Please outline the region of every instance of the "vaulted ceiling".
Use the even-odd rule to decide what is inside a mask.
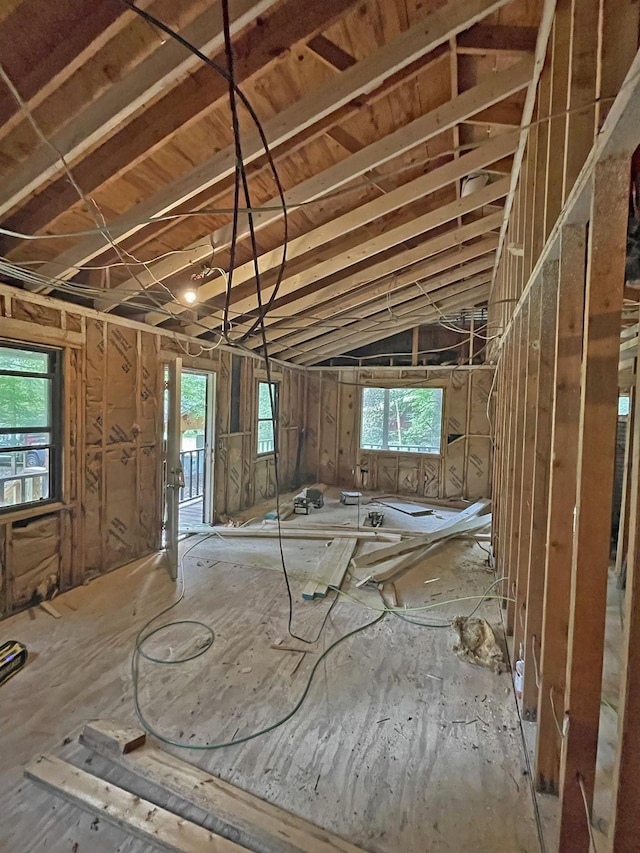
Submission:
[[[10,0],[0,9],[0,273],[4,281],[208,340],[217,340],[222,329],[230,340],[260,351],[264,340],[255,320],[262,314],[269,354],[306,366],[445,315],[486,302],[524,137],[520,130],[540,67],[535,51],[542,0],[321,0],[228,0],[236,83],[254,110],[269,146],[269,158],[257,127],[242,103],[237,114],[256,237],[252,244],[245,198],[241,195],[234,242],[233,218],[236,155],[227,80],[200,58],[119,0]],[[138,0],[137,4],[226,69],[221,3],[215,0]],[[287,208],[286,222],[271,164],[275,165]],[[259,264],[262,312],[256,288],[255,256]],[[183,298],[189,288],[198,292],[195,306]]]

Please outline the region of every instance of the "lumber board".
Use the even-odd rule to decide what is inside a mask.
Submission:
[[[152,841],[159,849],[184,853],[240,853],[244,848],[225,838],[186,820],[152,803],[50,755],[44,755],[25,768],[25,776],[67,801],[83,808],[112,823],[146,842]]]
[[[320,560],[316,572],[316,579],[305,586],[302,596],[306,601],[318,597],[326,597],[329,586],[340,587],[350,561],[357,545],[357,538],[334,538]]]
[[[411,568],[428,555],[431,545],[427,545],[397,557],[386,560],[376,570],[370,577],[370,582],[383,583],[395,577],[407,569]]]
[[[333,564],[333,569],[330,574],[328,586],[339,589],[341,585],[354,552],[357,546],[357,540],[351,539],[345,539],[339,559],[337,563]]]
[[[302,598],[305,600],[313,600],[316,596],[316,592],[318,589],[319,584],[315,581],[309,581],[304,587],[302,593]]]
[[[481,516],[489,513],[491,508],[491,499],[484,498],[475,502],[460,512],[456,519],[457,520],[464,518],[469,518],[477,516]]]
[[[580,439],[577,458],[576,515],[574,530],[565,709],[570,710],[571,722],[563,744],[560,785],[561,796],[560,849],[588,849],[589,839],[582,788],[577,784],[577,773],[581,774],[589,813],[593,803],[600,711],[613,480],[618,401],[617,374],[628,213],[629,155],[625,152],[597,163],[594,173],[587,257],[587,272],[581,384]],[[615,103],[608,118],[614,115]]]
[[[211,529],[224,538],[273,538],[298,539],[329,540],[337,537],[355,539],[376,540],[384,542],[400,542],[401,534],[393,533],[388,533],[383,530],[375,529],[360,530],[347,528],[334,530],[319,527],[316,529],[292,527],[285,527],[281,525],[280,530],[276,525],[272,527],[215,527]]]
[[[491,515],[486,516],[457,519],[452,523],[450,522],[429,533],[404,540],[399,543],[355,557],[352,562],[356,568],[363,568],[434,543],[442,539],[452,537],[462,533],[468,533],[483,529],[491,523]]]
[[[210,814],[219,828],[219,832],[232,833],[247,849],[269,853],[362,853],[359,848],[301,818],[267,802],[196,767],[152,745],[147,745],[125,756],[121,749],[122,738],[118,726],[105,721],[96,721],[86,725],[80,739],[82,744],[143,780],[164,789]]]
[[[525,719],[536,722],[539,700],[539,661],[541,657],[541,645],[540,640],[542,627],[549,498],[549,484],[552,455],[552,416],[555,358],[557,299],[559,280],[559,266],[557,261],[549,261],[545,267],[542,282],[540,318],[537,407],[535,415],[535,435],[533,481],[531,488],[531,504],[527,584],[524,638],[525,670],[523,687],[522,712]]]

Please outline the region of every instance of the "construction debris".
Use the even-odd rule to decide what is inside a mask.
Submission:
[[[499,674],[506,670],[502,651],[496,642],[494,632],[485,619],[460,616],[453,619],[451,624],[458,634],[458,642],[452,649],[460,659],[476,664]]]
[[[39,762],[32,763],[25,771],[26,776],[43,785],[64,800],[75,802],[87,811],[124,828],[133,835],[166,849],[197,852],[206,851],[259,850],[265,853],[302,853],[312,850],[316,853],[362,853],[360,848],[299,817],[194,766],[149,743],[144,743],[142,731],[123,728],[105,721],[95,721],[86,725],[80,737],[81,744],[131,774],[132,784],[143,789],[151,801],[146,801],[90,773],[78,769],[56,758],[46,756]],[[188,818],[177,813],[176,802],[183,802],[208,814],[208,829],[196,825]],[[166,810],[167,801],[175,811]]]
[[[442,539],[454,537],[460,534],[478,531],[483,529],[491,524],[491,516],[474,517],[463,517],[465,513],[461,513],[457,518],[428,533],[419,536],[415,536],[389,547],[370,552],[355,558],[353,563],[356,568],[366,567],[434,544]]]

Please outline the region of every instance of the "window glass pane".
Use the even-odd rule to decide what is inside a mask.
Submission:
[[[34,427],[50,425],[50,390],[51,380],[47,379],[28,376],[14,376],[0,375],[0,428]]]
[[[402,452],[441,454],[441,442],[443,390],[436,388],[364,388],[362,396],[361,447],[365,449],[375,449]]]
[[[273,422],[270,420],[263,420],[258,422],[258,454],[272,452],[274,449],[274,441]]]
[[[0,347],[0,371],[6,370],[33,373],[45,373],[49,372],[49,357],[47,353],[24,350],[10,347]]]
[[[629,413],[630,407],[629,403],[630,399],[628,395],[620,395],[619,398],[618,411],[618,415],[628,415]]]
[[[258,419],[273,417],[271,406],[271,396],[269,390],[269,384],[264,382],[259,382],[258,387]],[[274,408],[277,407],[277,385],[274,383],[271,384],[271,393],[273,396]]]
[[[26,449],[26,451],[0,452],[0,507],[8,507],[48,499],[50,495],[50,454],[49,450]]]

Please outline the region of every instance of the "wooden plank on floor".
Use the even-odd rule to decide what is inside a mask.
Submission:
[[[484,515],[479,517],[463,518],[457,517],[453,522],[449,522],[439,528],[423,535],[404,540],[399,543],[361,555],[355,557],[352,562],[356,568],[366,567],[433,544],[443,539],[453,537],[460,534],[477,532],[491,524],[491,515]]]
[[[401,501],[378,500],[377,503],[413,517],[421,517],[433,514],[433,510],[420,505]]]
[[[122,754],[123,737],[118,726],[105,721],[97,721],[86,725],[80,739],[82,744],[143,780],[164,789],[213,816],[219,833],[232,833],[246,849],[271,853],[363,853],[359,848],[301,818],[226,782],[152,745],[147,745],[127,755]]]
[[[279,538],[288,539],[329,540],[337,537],[344,538],[386,542],[399,542],[401,535],[396,533],[388,533],[381,529],[351,529],[347,528],[329,529],[319,528],[314,530],[309,527],[287,527],[275,525],[271,527],[216,527],[211,529],[222,538],[258,538],[275,539]]]
[[[594,170],[588,248],[581,388],[580,433],[577,468],[576,510],[573,550],[571,602],[565,707],[569,715],[569,727],[563,743],[560,786],[561,805],[559,850],[587,851],[590,843],[583,793],[589,814],[592,808],[600,712],[607,582],[610,547],[610,532],[618,400],[618,359],[626,252],[630,161],[630,151],[597,163]]]
[[[335,540],[342,543],[342,547],[338,554],[336,555],[337,559],[332,559],[330,564],[333,568],[329,575],[329,586],[339,589],[342,583],[352,557],[357,546],[357,540],[351,539]],[[322,597],[322,590],[319,595]],[[326,595],[326,590],[323,594]],[[329,554],[327,558],[329,561]]]
[[[565,225],[562,230],[557,301],[557,331],[555,349],[554,400],[552,418],[552,464],[550,472],[549,497],[545,561],[546,565],[540,662],[540,689],[538,697],[535,784],[539,791],[557,794],[559,789],[561,737],[554,715],[562,718],[565,683],[571,582],[574,512],[576,500],[576,472],[579,435],[581,367],[586,253],[586,229],[584,225]]]
[[[25,776],[68,802],[72,803],[121,828],[135,837],[154,844],[160,849],[180,853],[241,853],[244,848],[225,838],[186,820],[135,795],[50,755],[44,755],[25,768]]]

